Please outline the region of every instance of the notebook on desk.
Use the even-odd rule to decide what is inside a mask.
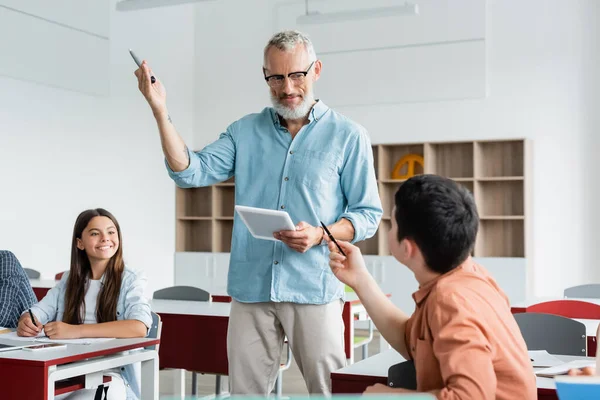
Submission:
[[[535,375],[542,377],[548,377],[550,378],[562,375],[566,375],[570,369],[577,369],[587,367],[595,367],[596,365],[595,360],[587,360],[576,360],[568,362],[555,366],[548,368],[546,368],[535,371]]]

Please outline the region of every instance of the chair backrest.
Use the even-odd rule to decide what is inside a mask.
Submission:
[[[562,316],[549,314],[527,312],[523,313],[515,314],[514,317],[520,329],[527,346],[528,350],[545,350],[552,354],[580,356],[585,356],[587,347],[586,328],[583,323]]]
[[[413,360],[409,360],[391,366],[388,370],[388,375],[387,382],[388,386],[395,388],[401,388],[405,389],[416,390],[417,388],[416,370],[414,364]]]
[[[151,310],[152,320],[152,325],[148,333],[147,337],[150,338],[156,338],[160,339],[162,330],[162,321],[159,315]],[[148,349],[154,349],[159,350],[159,346],[157,345],[155,346],[149,346]]]
[[[202,289],[196,287],[190,286],[173,286],[162,289],[155,291],[153,295],[153,299],[172,300],[199,301],[210,301],[210,294]]]
[[[590,319],[600,319],[600,305],[584,301],[570,300],[566,299],[564,300],[559,300],[544,302],[532,305],[526,308],[526,312],[553,314],[569,318]]]
[[[26,273],[28,278],[31,279],[39,279],[41,275],[40,272],[33,269],[28,268],[24,268],[24,270]]]
[[[569,298],[587,298],[600,299],[600,284],[586,284],[570,287],[564,290],[564,297]]]
[[[61,280],[62,277],[65,271],[61,272],[60,272],[55,275],[55,280]]]

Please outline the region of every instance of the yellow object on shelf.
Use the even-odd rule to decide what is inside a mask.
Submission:
[[[400,180],[405,179],[409,179],[415,175],[415,164],[419,164],[424,170],[424,157],[418,154],[407,154],[400,159],[396,164],[393,170],[391,175],[392,179],[396,179]],[[407,174],[401,174],[401,171],[405,164],[407,167]]]

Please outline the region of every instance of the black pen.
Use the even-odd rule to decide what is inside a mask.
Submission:
[[[321,220],[320,222],[325,232],[333,243],[335,244],[343,256],[344,255],[346,258],[346,255],[335,239],[330,232],[326,226]]]
[[[36,322],[35,321],[34,315],[33,314],[30,308],[29,310],[28,310],[33,324],[37,327],[38,326]]]

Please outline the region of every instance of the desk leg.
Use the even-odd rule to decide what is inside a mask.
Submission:
[[[170,371],[172,375],[173,385],[173,395],[183,399],[185,396],[185,380],[186,374],[185,376],[186,371],[182,369],[174,369]]]
[[[146,361],[142,361],[141,366],[141,376],[142,380],[141,391],[141,399],[148,399],[159,400],[159,378],[158,374],[159,368],[158,354],[155,350],[152,358]]]
[[[344,304],[342,316],[345,329],[344,330],[344,347],[348,364],[349,365],[354,362],[354,316],[353,316],[350,302],[345,302]]]

